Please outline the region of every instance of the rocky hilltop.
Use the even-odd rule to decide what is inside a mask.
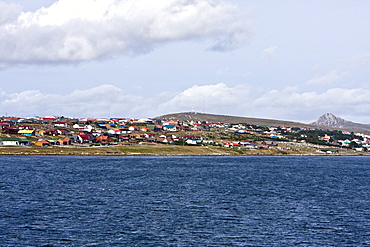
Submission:
[[[365,124],[355,123],[341,118],[336,116],[331,113],[325,113],[325,114],[319,117],[316,121],[311,123],[312,125],[329,127],[334,128],[345,129],[349,130],[358,131],[370,132],[370,124]]]
[[[344,128],[350,124],[353,124],[353,122],[348,121],[336,116],[331,113],[325,113],[316,120],[317,121],[310,123],[314,125],[333,127],[342,128]]]

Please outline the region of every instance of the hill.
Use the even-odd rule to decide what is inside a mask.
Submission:
[[[316,129],[317,128],[332,130],[336,130],[355,131],[361,132],[370,133],[370,125],[351,122],[337,117],[332,114],[327,113],[322,116],[316,121],[312,123],[308,124],[297,122],[280,120],[253,118],[235,116],[221,115],[201,113],[191,112],[186,112],[182,113],[166,114],[155,118],[166,120],[175,119],[183,121],[189,120],[202,121],[215,122],[232,123],[246,123],[254,125],[279,126],[306,128]]]
[[[232,123],[230,124],[237,123],[246,123],[254,125],[280,126],[298,127],[302,128],[306,127],[307,128],[317,128],[317,126],[297,122],[278,120],[267,119],[253,118],[242,117],[236,116],[221,115],[201,113],[191,112],[187,112],[183,113],[167,114],[156,118],[164,120],[176,119],[182,121],[190,120],[201,121],[215,122]]]
[[[370,132],[370,124],[365,124],[355,123],[341,118],[336,116],[331,113],[325,113],[316,120],[315,122],[311,123],[312,125],[329,127],[333,128],[342,129],[353,130],[365,132]]]

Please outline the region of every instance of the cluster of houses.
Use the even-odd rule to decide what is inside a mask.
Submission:
[[[285,139],[284,133],[297,132],[297,128],[281,126],[277,127],[265,126],[258,126],[246,124],[210,123],[212,122],[170,120],[150,119],[134,119],[124,118],[104,119],[70,118],[48,116],[48,117],[21,118],[7,117],[0,118],[0,146],[8,146],[31,145],[41,146],[66,145],[121,145],[134,144],[157,143],[188,145],[218,145],[226,147],[273,149],[285,149],[279,146],[277,141]],[[344,140],[339,145],[344,146],[354,141],[365,147],[370,146],[370,135],[361,134],[363,138],[352,140]],[[324,136],[320,139],[329,142],[331,136]],[[237,135],[237,140],[229,139],[230,135]],[[249,137],[254,136],[258,137],[258,141],[251,138],[247,139],[245,134]],[[227,137],[221,139],[222,134]],[[204,133],[214,133],[211,135]]]
[[[332,140],[332,137],[329,135],[319,136],[320,140],[327,142],[329,144],[334,146],[349,147],[353,146],[354,143],[355,145],[355,149],[359,151],[362,151],[370,148],[370,135],[368,134],[360,133],[356,133],[355,136],[357,137],[349,139],[351,138],[349,138],[341,140]],[[350,135],[350,132],[346,131],[342,131],[342,133],[346,135]]]

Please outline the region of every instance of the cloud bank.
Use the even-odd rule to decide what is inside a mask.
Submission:
[[[288,87],[282,90],[271,90],[266,93],[258,93],[258,89],[251,86],[241,85],[230,87],[224,83],[208,85],[200,86],[195,85],[180,92],[174,93],[165,92],[148,98],[129,94],[116,86],[104,85],[84,90],[76,90],[66,95],[56,94],[46,94],[36,90],[23,91],[19,93],[9,94],[0,90],[0,115],[10,114],[24,117],[38,115],[52,115],[76,117],[154,117],[164,114],[178,112],[187,112],[193,109],[198,112],[202,112],[250,117],[256,117],[309,122],[315,120],[321,115],[327,112],[331,112],[348,120],[366,123],[370,123],[370,117],[366,117],[370,109],[370,90],[358,88],[354,89],[334,88],[321,93],[313,91],[301,93],[297,87]]]
[[[251,39],[251,24],[244,14],[234,5],[221,0],[89,0],[59,0],[47,8],[41,8],[34,12],[21,12],[19,6],[0,2],[0,63],[2,67],[21,64],[27,64],[74,63],[115,56],[126,53],[134,54],[147,53],[159,45],[176,41],[200,40],[207,41],[211,50],[225,51],[235,48]]]

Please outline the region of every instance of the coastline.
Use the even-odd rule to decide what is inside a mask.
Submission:
[[[187,146],[165,145],[128,145],[126,146],[107,146],[91,147],[71,146],[49,147],[0,147],[0,156],[370,156],[370,152],[358,152],[351,150],[345,149],[335,153],[322,152],[318,150],[305,148],[290,150],[260,149],[245,149],[227,148],[215,146]]]

